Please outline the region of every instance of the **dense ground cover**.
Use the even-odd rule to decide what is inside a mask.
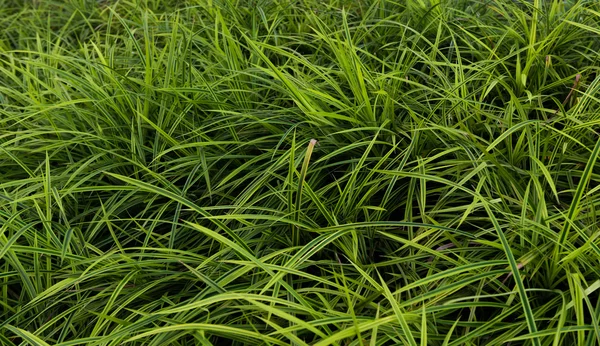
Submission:
[[[5,345],[122,345],[600,345],[600,233],[599,98],[600,6],[596,1],[488,0],[337,1],[197,0],[176,1],[0,0],[0,344]]]

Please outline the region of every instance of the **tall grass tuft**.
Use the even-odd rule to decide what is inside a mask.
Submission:
[[[326,0],[278,1],[262,0],[0,0],[0,345],[150,345],[319,345],[360,346],[399,345],[600,345],[600,167],[597,159],[600,152],[600,3],[589,0]]]

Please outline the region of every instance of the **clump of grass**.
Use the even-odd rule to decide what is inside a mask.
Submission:
[[[600,7],[595,1],[531,0],[292,1],[164,0],[114,1],[0,1],[0,308],[0,338],[2,345],[254,345],[594,345],[600,343],[600,243],[598,158]]]

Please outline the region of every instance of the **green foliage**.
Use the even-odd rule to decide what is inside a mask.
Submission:
[[[326,0],[184,0],[0,0],[0,344],[5,345],[370,345],[600,345],[600,169],[598,165],[600,110],[600,5],[597,1],[531,0]]]

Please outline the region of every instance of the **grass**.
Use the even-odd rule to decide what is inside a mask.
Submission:
[[[600,4],[590,0],[409,0],[289,0],[129,0],[0,0],[0,195],[0,345],[354,345],[600,345],[600,169],[598,165],[600,110]]]

